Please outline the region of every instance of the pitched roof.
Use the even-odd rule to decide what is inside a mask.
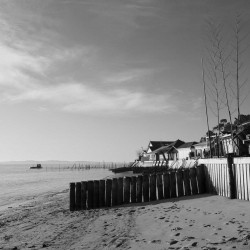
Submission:
[[[184,142],[178,139],[178,140],[175,141],[168,145],[164,146],[161,147],[151,152],[152,153],[166,153],[170,152],[173,148],[177,148],[181,145],[185,143]]]
[[[199,148],[208,147],[206,140],[205,142],[201,142],[194,145],[196,147],[194,148]]]
[[[161,147],[170,145],[170,144],[174,142],[175,141],[150,141],[149,144],[148,149],[149,147],[151,151],[153,151]]]
[[[185,143],[178,147],[181,148],[189,148],[194,145],[198,143],[195,141],[191,142],[189,142]]]

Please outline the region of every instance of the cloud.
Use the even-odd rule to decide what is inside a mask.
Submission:
[[[147,76],[151,74],[153,70],[151,69],[131,69],[133,70],[128,70],[123,72],[110,74],[109,76],[104,79],[104,83],[116,84],[127,83],[133,83],[137,80]]]
[[[10,103],[37,102],[42,103],[47,105],[51,104],[55,108],[59,110],[74,113],[97,114],[109,114],[134,113],[138,112],[149,113],[172,113],[177,109],[170,101],[171,97],[169,96],[152,94],[147,93],[133,92],[123,89],[107,90],[105,91],[96,89],[91,87],[86,84],[78,83],[63,83],[65,84],[51,85],[34,85],[31,87],[17,91],[9,91],[2,94],[2,101]]]

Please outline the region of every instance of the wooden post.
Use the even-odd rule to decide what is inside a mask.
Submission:
[[[162,178],[162,174],[157,174],[157,184],[158,196],[158,200],[164,199],[163,198],[163,185]]]
[[[155,201],[156,199],[156,175],[151,175],[150,178],[150,201]]]
[[[197,173],[197,178],[198,184],[199,194],[202,194],[206,192],[206,187],[205,172],[204,165],[199,165],[199,167],[198,165],[196,169]]]
[[[94,197],[93,204],[93,208],[98,208],[99,206],[99,181],[95,180],[94,183]]]
[[[81,209],[84,210],[86,209],[86,201],[87,195],[86,197],[87,188],[87,184],[84,180],[82,183],[81,181]]]
[[[81,208],[81,182],[77,182],[76,185],[76,197],[75,208],[76,210],[80,210]]]
[[[93,198],[94,194],[94,182],[92,181],[88,181],[87,185],[88,191],[88,209],[93,209],[93,200],[94,196]]]
[[[70,211],[75,211],[75,183],[70,183]]]
[[[170,198],[170,173],[168,172],[163,175],[164,187],[164,198],[166,199]]]
[[[104,207],[105,205],[105,180],[100,180],[99,187],[99,207]]]
[[[112,181],[111,179],[107,179],[106,182],[106,206],[111,207],[111,199],[112,185]]]
[[[142,176],[141,175],[137,177],[137,198],[136,196],[137,202],[141,203],[139,202],[142,202]]]
[[[119,205],[123,204],[123,178],[118,178],[118,189],[117,204]]]
[[[118,189],[118,185],[117,178],[114,178],[112,181],[112,206],[116,206],[117,204]]]
[[[131,203],[136,203],[136,178],[134,175],[131,179]]]
[[[196,175],[196,169],[194,168],[190,168],[190,176],[191,182],[192,194],[194,195],[198,194],[197,184]]]
[[[131,178],[129,177],[125,177],[124,184],[124,203],[126,204],[130,203],[130,188]]]
[[[233,154],[228,154],[227,157],[228,172],[229,180],[229,194],[230,194],[229,198],[231,199],[235,199],[236,197],[236,187],[235,178],[236,180],[235,176],[236,176],[234,172],[233,171]]]
[[[178,193],[178,197],[180,197],[184,195],[183,184],[183,172],[180,168],[180,170],[177,170],[176,174],[177,178],[177,183]]]
[[[170,180],[171,194],[171,198],[173,198],[177,197],[176,190],[176,175],[175,171],[171,171],[170,174]]]
[[[190,172],[188,168],[187,168],[185,169],[184,170],[184,174],[183,172],[184,178],[184,184],[185,192],[185,196],[187,196],[191,195],[190,180],[190,176],[189,172]]]
[[[143,175],[143,200],[144,202],[148,202],[149,200],[149,176],[147,175]]]

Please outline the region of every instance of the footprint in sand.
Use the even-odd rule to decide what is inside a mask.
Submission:
[[[174,245],[174,244],[178,243],[178,241],[174,239],[172,239],[169,243],[170,245]]]
[[[195,239],[195,237],[190,236],[186,236],[180,241],[189,241]]]
[[[176,231],[178,231],[184,229],[180,227],[176,227],[171,230]]]

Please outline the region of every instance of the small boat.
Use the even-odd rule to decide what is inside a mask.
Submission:
[[[36,166],[31,166],[30,169],[41,169],[42,168],[41,164],[37,164]]]

